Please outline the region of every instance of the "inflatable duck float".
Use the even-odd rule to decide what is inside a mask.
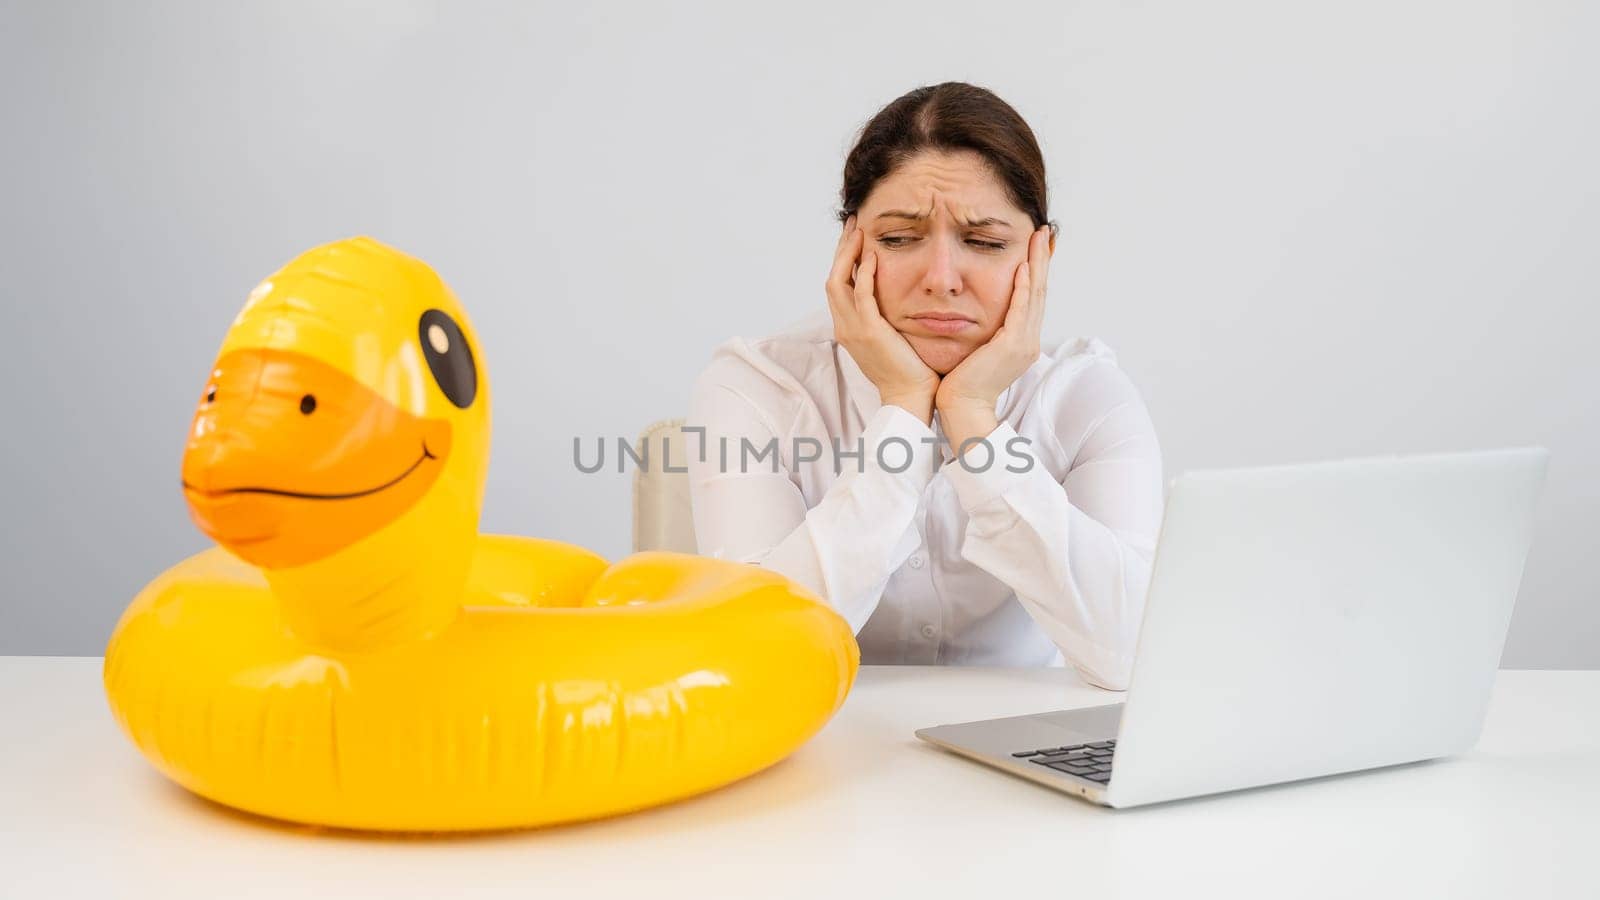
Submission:
[[[444,831],[525,827],[606,816],[661,804],[725,785],[776,763],[817,732],[841,705],[855,677],[860,654],[846,622],[803,588],[759,567],[681,554],[638,553],[612,565],[587,550],[557,541],[477,533],[489,448],[489,386],[476,336],[452,292],[427,265],[367,237],[309,250],[256,287],[225,337],[193,419],[182,464],[182,487],[194,523],[220,545],[177,564],[143,589],[120,619],[107,649],[102,679],[116,720],[144,756],[170,779],[211,800],[270,817],[352,829]]]

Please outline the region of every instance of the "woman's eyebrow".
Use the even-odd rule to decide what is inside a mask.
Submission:
[[[880,213],[876,219],[891,218],[899,218],[917,222],[924,221],[929,217],[925,214],[901,210],[890,210]],[[981,219],[969,220],[964,223],[967,228],[979,228],[994,225],[1011,227],[1009,222],[995,217],[986,217]]]

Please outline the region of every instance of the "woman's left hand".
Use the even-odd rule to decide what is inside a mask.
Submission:
[[[1050,226],[1043,226],[1030,237],[1028,257],[1015,271],[1012,297],[1003,323],[990,340],[976,349],[941,380],[935,399],[947,438],[958,455],[966,440],[985,437],[998,425],[994,409],[1001,393],[1039,359],[1049,260],[1052,252]]]

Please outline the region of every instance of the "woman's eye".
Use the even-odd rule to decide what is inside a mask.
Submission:
[[[900,247],[916,239],[906,236],[885,236],[878,239],[882,245],[892,248]],[[1007,244],[1003,242],[994,242],[968,238],[967,243],[984,249],[997,251],[1006,249]]]

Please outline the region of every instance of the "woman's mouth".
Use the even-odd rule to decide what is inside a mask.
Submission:
[[[944,314],[923,314],[911,316],[912,320],[933,334],[948,335],[956,334],[974,326],[978,323],[970,319],[956,315]]]

